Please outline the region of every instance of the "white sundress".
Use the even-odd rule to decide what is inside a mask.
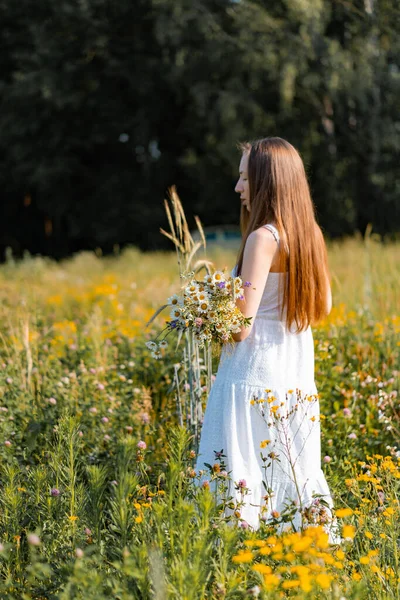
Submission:
[[[207,401],[196,464],[196,472],[203,471],[198,481],[199,486],[210,479],[210,471],[203,463],[218,464],[215,452],[223,451],[226,470],[232,479],[228,494],[238,500],[245,500],[240,512],[241,525],[258,529],[261,517],[267,519],[282,513],[291,501],[316,524],[322,504],[313,495],[321,495],[331,508],[333,503],[321,465],[319,403],[314,377],[314,345],[311,327],[300,333],[287,331],[284,322],[280,320],[279,278],[287,274],[269,272],[262,298],[249,336],[243,341],[235,344],[233,348],[223,348],[217,374]],[[296,527],[305,523],[298,509],[293,521]],[[279,245],[279,231],[269,223],[266,227],[272,232]],[[210,488],[215,491],[215,482],[210,482]],[[264,478],[269,491],[261,484]],[[262,461],[260,454],[268,458],[266,462]],[[243,495],[244,486],[250,490]],[[265,399],[260,404],[254,399]]]

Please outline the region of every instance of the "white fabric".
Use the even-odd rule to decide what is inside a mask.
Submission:
[[[303,507],[311,505],[313,493],[321,494],[331,507],[332,501],[328,486],[321,468],[320,443],[319,404],[314,378],[314,346],[311,328],[299,334],[286,330],[284,322],[280,320],[280,299],[278,291],[279,278],[288,275],[269,272],[261,300],[250,335],[243,341],[235,344],[233,348],[223,347],[218,371],[209,396],[205,412],[196,467],[196,471],[206,470],[198,482],[200,486],[204,480],[210,480],[210,474],[204,463],[212,465],[217,462],[214,451],[222,451],[226,456],[225,461],[232,480],[228,494],[240,500],[241,496],[233,484],[244,478],[250,494],[244,496],[245,505],[241,510],[241,519],[254,529],[258,529],[261,506],[266,505],[263,497],[266,493],[261,481],[265,478],[260,452],[265,456],[272,451],[278,454],[281,462],[273,461],[273,466],[267,470],[268,484],[273,490],[273,495],[264,514],[269,519],[272,511],[283,511],[287,502],[298,499],[291,463],[293,465]],[[270,407],[282,403],[277,413],[283,416],[289,414],[289,418],[274,423]],[[250,404],[253,397],[264,398],[273,396],[277,399],[273,403]],[[300,390],[302,397],[314,395],[313,401],[298,402],[296,390]],[[269,228],[279,244],[279,232],[269,224]],[[260,448],[262,440],[272,440],[264,449]],[[299,527],[300,518],[298,514],[294,522]],[[265,389],[270,389],[272,393],[266,394]],[[290,416],[297,402],[298,407]]]

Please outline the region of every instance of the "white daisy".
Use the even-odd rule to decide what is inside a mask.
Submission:
[[[152,351],[151,356],[156,359],[161,359],[162,357],[161,351],[157,350],[153,352]]]
[[[225,280],[225,276],[223,272],[221,271],[216,271],[212,276],[213,283],[217,283],[224,282]]]
[[[204,301],[200,301],[198,305],[198,309],[200,313],[207,313],[209,306],[209,304],[207,300],[202,300]]]
[[[182,310],[178,305],[171,310],[170,315],[171,318],[174,319],[180,318],[182,314]]]
[[[157,345],[156,343],[152,341],[150,341],[146,342],[145,346],[151,350],[155,350],[157,349]]]
[[[213,283],[213,276],[208,274],[207,273],[204,277],[203,281],[208,285],[214,284]]]
[[[174,295],[169,298],[168,297],[167,304],[170,305],[175,306],[184,304],[183,303],[183,299],[177,294],[174,294]]]
[[[194,281],[192,281],[185,289],[186,294],[190,296],[197,293],[199,285]]]
[[[168,347],[168,342],[164,339],[165,340],[161,340],[158,345],[160,349],[161,348],[165,348]]]
[[[197,295],[197,301],[201,303],[202,302],[206,301],[207,302],[209,301],[209,297],[207,293],[203,291],[199,291],[199,292]]]

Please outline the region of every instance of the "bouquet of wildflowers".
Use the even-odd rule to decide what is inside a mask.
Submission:
[[[238,333],[243,326],[249,326],[251,318],[246,318],[236,305],[235,300],[244,298],[244,286],[250,286],[249,282],[243,283],[240,277],[226,277],[223,271],[216,271],[212,274],[207,274],[202,281],[195,280],[193,271],[184,277],[186,281],[181,294],[176,294],[170,297],[167,302],[157,313],[169,306],[171,321],[167,321],[167,332],[161,342],[150,341],[145,344],[152,352],[152,356],[157,359],[162,357],[160,349],[168,345],[165,337],[176,329],[179,333],[178,343],[184,331],[191,331],[200,348],[207,342],[214,341],[221,344],[233,342],[232,333]]]

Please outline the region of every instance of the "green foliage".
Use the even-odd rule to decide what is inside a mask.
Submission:
[[[204,225],[238,222],[238,203],[234,201],[233,187],[238,165],[236,141],[268,135],[284,136],[300,149],[307,167],[320,222],[327,234],[338,235],[364,230],[369,222],[380,234],[399,231],[399,126],[398,119],[400,6],[395,0],[333,2],[329,0],[293,0],[268,3],[251,0],[203,0],[195,4],[184,0],[143,0],[136,5],[126,0],[112,4],[106,0],[65,0],[57,5],[45,0],[35,11],[27,0],[0,4],[1,30],[0,86],[2,97],[0,155],[0,180],[3,196],[0,231],[0,251],[9,246],[20,256],[26,249],[60,257],[79,249],[100,247],[108,253],[118,244],[134,243],[147,249],[162,245],[158,227],[166,224],[161,201],[167,187],[175,183],[193,214],[199,214]]]
[[[167,349],[161,362],[150,361],[144,326],[162,299],[172,292],[176,274],[175,255],[142,255],[134,248],[113,259],[100,259],[86,253],[60,264],[35,258],[1,267],[0,406],[0,597],[13,600],[118,598],[122,600],[247,598],[259,592],[259,600],[279,598],[280,591],[264,588],[262,573],[232,559],[241,550],[249,551],[249,544],[277,535],[273,523],[262,523],[258,533],[239,527],[240,517],[225,514],[225,508],[236,508],[232,498],[217,500],[207,486],[200,487],[194,465],[193,436],[180,426],[171,386],[177,355]],[[335,307],[327,320],[314,330],[317,387],[320,394],[322,442],[323,467],[337,508],[351,507],[345,523],[358,529],[354,541],[344,544],[345,557],[336,560],[335,580],[330,589],[312,589],[308,598],[397,597],[400,481],[398,443],[400,433],[399,386],[398,244],[382,244],[374,237],[329,245]],[[292,564],[266,554],[262,559],[264,566],[282,567]],[[221,471],[210,466],[209,481],[227,482]],[[289,598],[306,598],[304,590],[285,590]],[[223,255],[223,264],[233,264],[233,257]]]

